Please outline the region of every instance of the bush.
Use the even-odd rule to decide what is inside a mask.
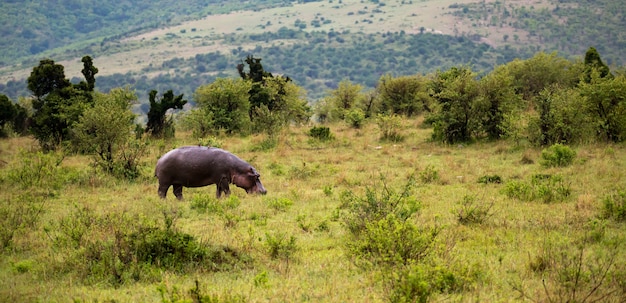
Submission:
[[[269,254],[272,259],[276,259],[280,258],[285,259],[289,259],[297,250],[296,239],[293,235],[288,238],[284,233],[279,232],[272,235],[273,234],[266,233],[266,237],[265,244],[267,246]]]
[[[358,108],[354,108],[347,111],[344,118],[345,122],[346,122],[352,127],[357,129],[362,127],[366,117],[364,111]]]
[[[499,184],[502,183],[502,178],[498,175],[485,175],[480,177],[479,176],[478,183],[484,184],[495,183]]]
[[[522,201],[528,201],[541,200],[545,203],[549,203],[557,201],[563,201],[571,195],[571,190],[570,185],[564,182],[562,176],[558,175],[537,174],[533,175],[530,182],[517,181],[513,181],[506,183],[504,191],[509,198],[515,198]]]
[[[422,183],[426,184],[435,182],[439,180],[439,176],[438,172],[433,165],[427,165],[425,169],[423,171],[419,172],[419,178]]]
[[[333,139],[333,135],[331,134],[330,129],[329,127],[320,126],[318,127],[312,127],[309,131],[309,136],[313,138],[317,139],[321,141],[327,141]]]
[[[572,164],[576,156],[576,152],[569,147],[561,144],[555,144],[546,149],[542,150],[541,157],[541,165],[547,167],[564,167]]]
[[[402,120],[400,116],[396,115],[378,115],[377,124],[381,133],[380,139],[384,141],[399,142],[404,141],[404,136],[401,135],[400,131]]]
[[[11,246],[15,237],[26,231],[36,229],[40,219],[45,210],[45,205],[48,197],[41,195],[34,195],[27,191],[26,193],[15,196],[11,195],[8,197],[0,199],[0,231],[0,250]]]
[[[624,222],[626,221],[626,191],[620,191],[607,195],[603,200],[603,207],[602,211],[604,218],[612,218],[617,221]]]

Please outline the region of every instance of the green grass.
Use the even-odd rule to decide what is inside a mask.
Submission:
[[[390,293],[388,275],[383,272],[365,270],[352,260],[347,245],[350,235],[341,216],[343,193],[365,196],[368,187],[379,193],[381,179],[396,192],[400,192],[411,176],[417,181],[411,195],[420,205],[419,211],[406,221],[420,228],[441,227],[436,243],[436,262],[466,282],[463,290],[433,294],[432,300],[499,302],[517,301],[520,284],[527,298],[539,301],[546,300],[540,269],[544,259],[552,262],[554,270],[564,266],[551,252],[564,244],[574,252],[577,243],[585,243],[585,265],[594,264],[591,256],[596,252],[610,253],[613,244],[623,251],[626,245],[623,222],[604,215],[602,207],[607,196],[625,188],[626,150],[624,145],[599,145],[577,146],[577,161],[566,167],[544,167],[540,164],[541,150],[506,142],[448,146],[430,142],[431,129],[421,127],[421,119],[402,119],[400,130],[402,142],[381,141],[375,121],[368,121],[358,130],[341,123],[328,125],[335,139],[323,142],[311,141],[309,131],[312,125],[290,128],[282,134],[275,148],[263,151],[252,151],[265,139],[261,136],[218,138],[224,147],[256,167],[268,192],[267,196],[247,196],[243,190],[233,186],[231,199],[214,200],[215,186],[184,190],[186,199],[182,203],[169,194],[165,201],[157,197],[157,181],[153,176],[154,165],[161,154],[177,146],[198,143],[187,134],[179,131],[175,140],[153,142],[143,160],[142,176],[135,182],[117,180],[93,171],[86,156],[65,156],[57,175],[63,181],[56,194],[42,197],[43,211],[35,224],[18,228],[11,245],[0,252],[0,297],[15,302],[68,301],[164,302],[159,289],[169,298],[191,299],[189,292],[198,284],[198,293],[225,301],[243,298],[250,302],[385,302]],[[240,258],[217,270],[210,266],[200,266],[182,271],[163,269],[152,270],[147,278],[135,282],[131,279],[119,285],[82,279],[83,272],[69,261],[80,251],[67,242],[55,240],[62,233],[58,223],[69,218],[91,217],[77,210],[87,210],[93,218],[137,218],[116,226],[103,219],[88,229],[87,242],[112,239],[116,231],[150,225],[165,229],[168,224],[179,233],[191,235],[199,244],[214,248],[225,248]],[[571,195],[559,202],[525,201],[508,197],[504,189],[508,181],[528,182],[537,174],[560,175],[571,188]],[[20,188],[5,177],[21,163],[21,151],[35,151],[37,145],[29,138],[0,139],[0,201],[5,209],[18,194],[46,192]],[[472,224],[460,224],[461,201],[472,196],[470,208],[489,205],[489,215]],[[617,254],[615,274],[622,277],[626,274],[624,254]],[[479,183],[480,177],[499,175],[503,183]],[[555,279],[547,281],[546,287],[553,296],[559,286]],[[533,158],[534,164],[521,164],[523,158]]]

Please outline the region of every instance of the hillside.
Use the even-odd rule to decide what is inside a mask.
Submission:
[[[91,55],[99,69],[96,86],[103,91],[128,84],[136,88],[142,98],[149,89],[173,89],[190,96],[199,85],[209,83],[218,76],[236,76],[235,66],[249,54],[262,58],[267,70],[288,75],[309,91],[309,98],[316,100],[345,77],[372,89],[381,75],[387,73],[398,75],[430,72],[456,65],[469,64],[479,71],[489,71],[494,65],[505,63],[515,58],[526,58],[539,51],[558,51],[568,57],[580,57],[589,46],[594,45],[608,64],[618,66],[624,63],[624,11],[617,1],[539,1],[515,0],[504,3],[497,1],[452,0],[432,1],[321,1],[298,3],[271,1],[260,7],[256,1],[246,2],[239,10],[218,1],[187,1],[173,9],[167,3],[154,3],[151,7],[160,7],[159,13],[152,10],[142,10],[141,4],[97,5],[110,8],[101,20],[102,26],[89,32],[66,34],[47,50],[22,57],[24,51],[13,50],[20,61],[5,56],[0,73],[0,92],[14,98],[27,95],[24,80],[41,57],[51,58],[65,66],[67,77],[81,77],[79,58],[86,54]],[[64,13],[66,23],[52,23],[52,33],[38,32],[51,37],[59,33],[71,32],[72,21],[89,7],[91,17],[96,19],[98,9],[83,0],[81,5],[50,11],[50,15]],[[7,34],[10,45],[24,45],[11,37],[26,32],[29,27]],[[123,19],[119,13],[120,6],[133,18]],[[42,10],[33,2],[24,2],[36,12]],[[8,8],[20,7],[15,3],[3,3]]]

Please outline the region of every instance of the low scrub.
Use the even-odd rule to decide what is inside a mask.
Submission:
[[[604,218],[611,218],[617,221],[622,222],[626,222],[626,191],[618,191],[607,195],[603,200],[603,204],[602,211]]]
[[[540,200],[545,203],[549,203],[563,201],[571,195],[571,189],[570,184],[565,182],[562,176],[558,175],[540,174],[532,175],[530,182],[518,181],[519,180],[507,182],[505,185],[504,191],[509,198],[514,198],[523,201],[531,201]]]
[[[174,219],[166,215],[164,227],[157,223],[141,220],[135,216],[114,214],[98,215],[89,209],[77,207],[74,213],[58,221],[55,225],[46,227],[46,231],[60,250],[71,252],[65,258],[64,271],[72,271],[87,283],[106,283],[116,286],[129,282],[142,281],[152,282],[160,280],[163,270],[184,273],[200,270],[216,271],[227,270],[247,264],[249,259],[228,247],[214,247],[207,243],[198,241],[194,236],[174,229]],[[103,234],[102,230],[109,231]]]

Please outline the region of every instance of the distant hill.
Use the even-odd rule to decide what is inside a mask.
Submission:
[[[497,1],[493,0],[433,0],[355,1],[341,0],[313,1],[247,1],[243,2],[187,0],[174,2],[166,1],[96,1],[85,0],[59,1],[58,5],[44,5],[34,0],[0,2],[3,38],[0,44],[4,52],[0,56],[0,92],[14,99],[28,94],[24,80],[41,58],[50,58],[64,65],[67,77],[82,77],[80,58],[89,54],[100,71],[96,78],[96,88],[105,92],[112,87],[132,85],[145,102],[146,91],[173,89],[190,97],[198,86],[209,83],[216,77],[237,77],[235,66],[249,54],[262,58],[265,69],[274,73],[286,74],[308,90],[310,99],[317,99],[344,78],[373,89],[380,75],[388,73],[395,75],[426,73],[468,63],[477,71],[488,71],[496,65],[505,63],[517,58],[527,58],[539,51],[557,51],[564,57],[582,57],[589,46],[596,47],[605,62],[613,66],[622,66],[626,61],[626,13],[622,0],[542,1],[520,0]]]

